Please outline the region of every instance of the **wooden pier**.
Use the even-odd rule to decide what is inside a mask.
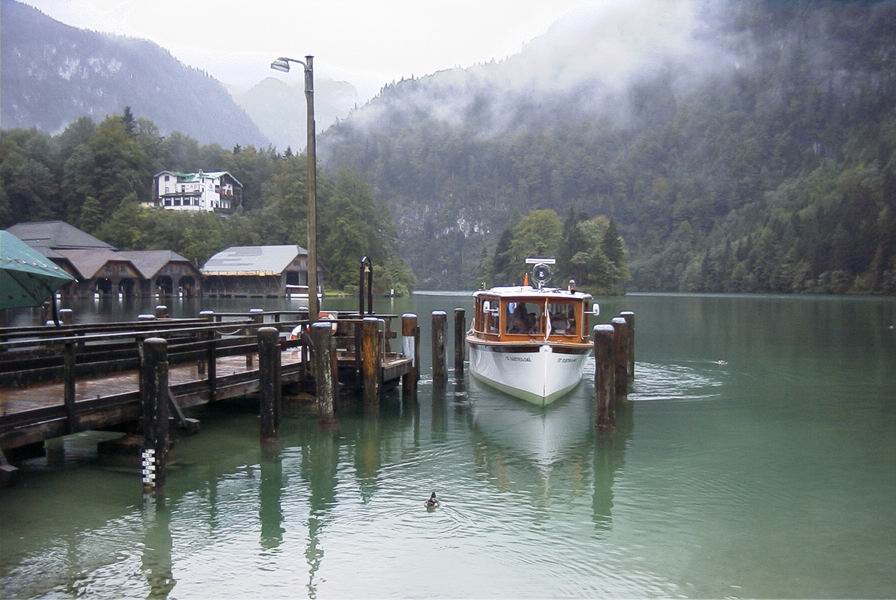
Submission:
[[[183,416],[184,409],[217,401],[259,394],[262,402],[262,438],[275,436],[280,407],[265,418],[265,398],[278,398],[284,388],[320,404],[321,418],[333,420],[340,387],[355,391],[367,386],[363,396],[367,404],[377,403],[382,392],[406,378],[405,390],[415,389],[418,360],[391,350],[392,340],[397,337],[390,324],[395,315],[338,314],[336,320],[319,322],[312,328],[301,312],[255,310],[245,313],[213,313],[208,310],[195,319],[171,319],[145,315],[135,322],[65,325],[61,327],[24,327],[0,329],[0,460],[0,476],[12,469],[5,460],[43,455],[45,441],[80,431],[105,429],[131,431],[154,429],[146,423],[152,410],[170,410],[173,426],[188,430],[198,429],[198,424]],[[157,368],[158,362],[164,363],[165,389],[154,390],[144,370]],[[315,357],[326,358],[332,369],[322,377]],[[402,341],[402,347],[419,347],[419,330],[414,330],[416,344]],[[161,306],[155,314],[168,315]]]

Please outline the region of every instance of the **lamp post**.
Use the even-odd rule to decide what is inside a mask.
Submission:
[[[317,206],[316,197],[316,144],[313,95],[313,56],[305,56],[305,61],[284,57],[280,57],[271,63],[271,69],[283,72],[290,72],[290,62],[303,65],[305,78],[305,91],[307,110],[307,180],[308,258],[308,299],[309,319],[315,322],[318,318],[319,312],[317,292],[318,287],[317,276],[316,211]]]

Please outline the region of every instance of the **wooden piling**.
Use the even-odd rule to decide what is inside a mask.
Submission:
[[[207,334],[206,363],[206,371],[209,388],[209,400],[214,402],[216,395],[216,368],[217,364],[216,357],[217,336],[215,330],[209,330]]]
[[[154,314],[155,318],[160,319],[167,318],[169,317],[168,308],[166,305],[157,305],[154,310]]]
[[[61,325],[73,325],[73,313],[72,309],[59,309],[58,312],[59,321]]]
[[[141,370],[141,390],[142,422],[144,439],[143,448],[143,492],[162,491],[164,484],[169,441],[168,375],[167,340],[160,338],[147,338],[143,344],[143,362]]]
[[[463,377],[464,369],[465,341],[466,332],[465,311],[463,308],[454,308],[454,368],[456,377]]]
[[[417,381],[419,382],[421,375],[421,369],[420,342],[421,338],[419,325],[417,325],[414,330],[414,354],[415,376]]]
[[[611,429],[615,424],[615,405],[616,401],[614,347],[614,326],[606,325],[596,325],[593,329],[594,357],[596,363],[594,389],[595,387],[596,424],[598,429],[603,431]]]
[[[447,378],[446,365],[445,344],[446,326],[447,316],[445,311],[432,311],[432,318],[431,353],[432,358],[433,380],[435,384],[444,383]]]
[[[331,322],[316,322],[311,327],[311,335],[314,357],[314,366],[316,393],[319,417],[322,422],[332,422],[335,418],[335,401],[338,391],[338,375],[335,369],[335,350]]]
[[[627,372],[629,382],[633,382],[635,375],[635,313],[631,311],[620,312],[620,317],[624,318],[627,324],[628,358],[628,368]]]
[[[67,418],[67,432],[72,433],[78,430],[77,417],[75,409],[76,360],[76,345],[72,342],[66,342],[64,346],[63,369],[63,376],[64,386],[63,395]]]
[[[621,317],[611,319],[611,323],[614,329],[614,348],[615,382],[616,394],[617,400],[627,397],[628,391],[628,354],[627,325],[625,319]]]
[[[364,388],[363,395],[365,404],[376,404],[379,400],[379,377],[381,370],[381,362],[382,358],[377,343],[378,339],[377,332],[378,319],[374,317],[365,317],[362,322],[361,359],[362,380]]]
[[[404,356],[412,359],[412,369],[402,376],[402,384],[403,394],[408,398],[415,394],[417,386],[419,364],[417,361],[417,352],[415,334],[417,327],[417,315],[412,313],[404,313],[401,318],[402,346],[402,353]]]
[[[260,435],[262,442],[277,439],[279,432],[281,405],[281,354],[279,344],[279,331],[272,327],[262,327],[257,332],[257,337],[259,361],[259,379],[260,401],[259,413],[260,419]]]
[[[257,308],[253,308],[248,312],[252,313],[251,317],[253,324],[259,324],[263,323],[263,314],[263,309]],[[253,368],[253,362],[254,356],[251,351],[245,355],[246,366],[247,370]],[[252,336],[253,327],[246,327],[245,332],[246,336]],[[255,327],[256,332],[259,330]]]

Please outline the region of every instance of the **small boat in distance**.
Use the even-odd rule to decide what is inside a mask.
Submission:
[[[474,292],[475,306],[473,324],[466,337],[470,359],[470,370],[477,379],[508,394],[541,406],[547,405],[571,391],[581,380],[584,366],[592,346],[588,333],[588,316],[600,314],[598,304],[590,309],[591,294],[577,292],[573,280],[567,289],[544,287],[550,278],[550,265],[555,263],[554,259],[528,258],[525,263],[534,265],[533,277],[536,287],[529,286],[527,281],[521,286],[491,288]]]

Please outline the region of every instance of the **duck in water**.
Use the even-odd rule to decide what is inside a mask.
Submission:
[[[432,491],[431,497],[427,500],[426,500],[424,504],[427,509],[432,510],[438,508],[440,504],[438,499],[436,497],[436,493]]]

